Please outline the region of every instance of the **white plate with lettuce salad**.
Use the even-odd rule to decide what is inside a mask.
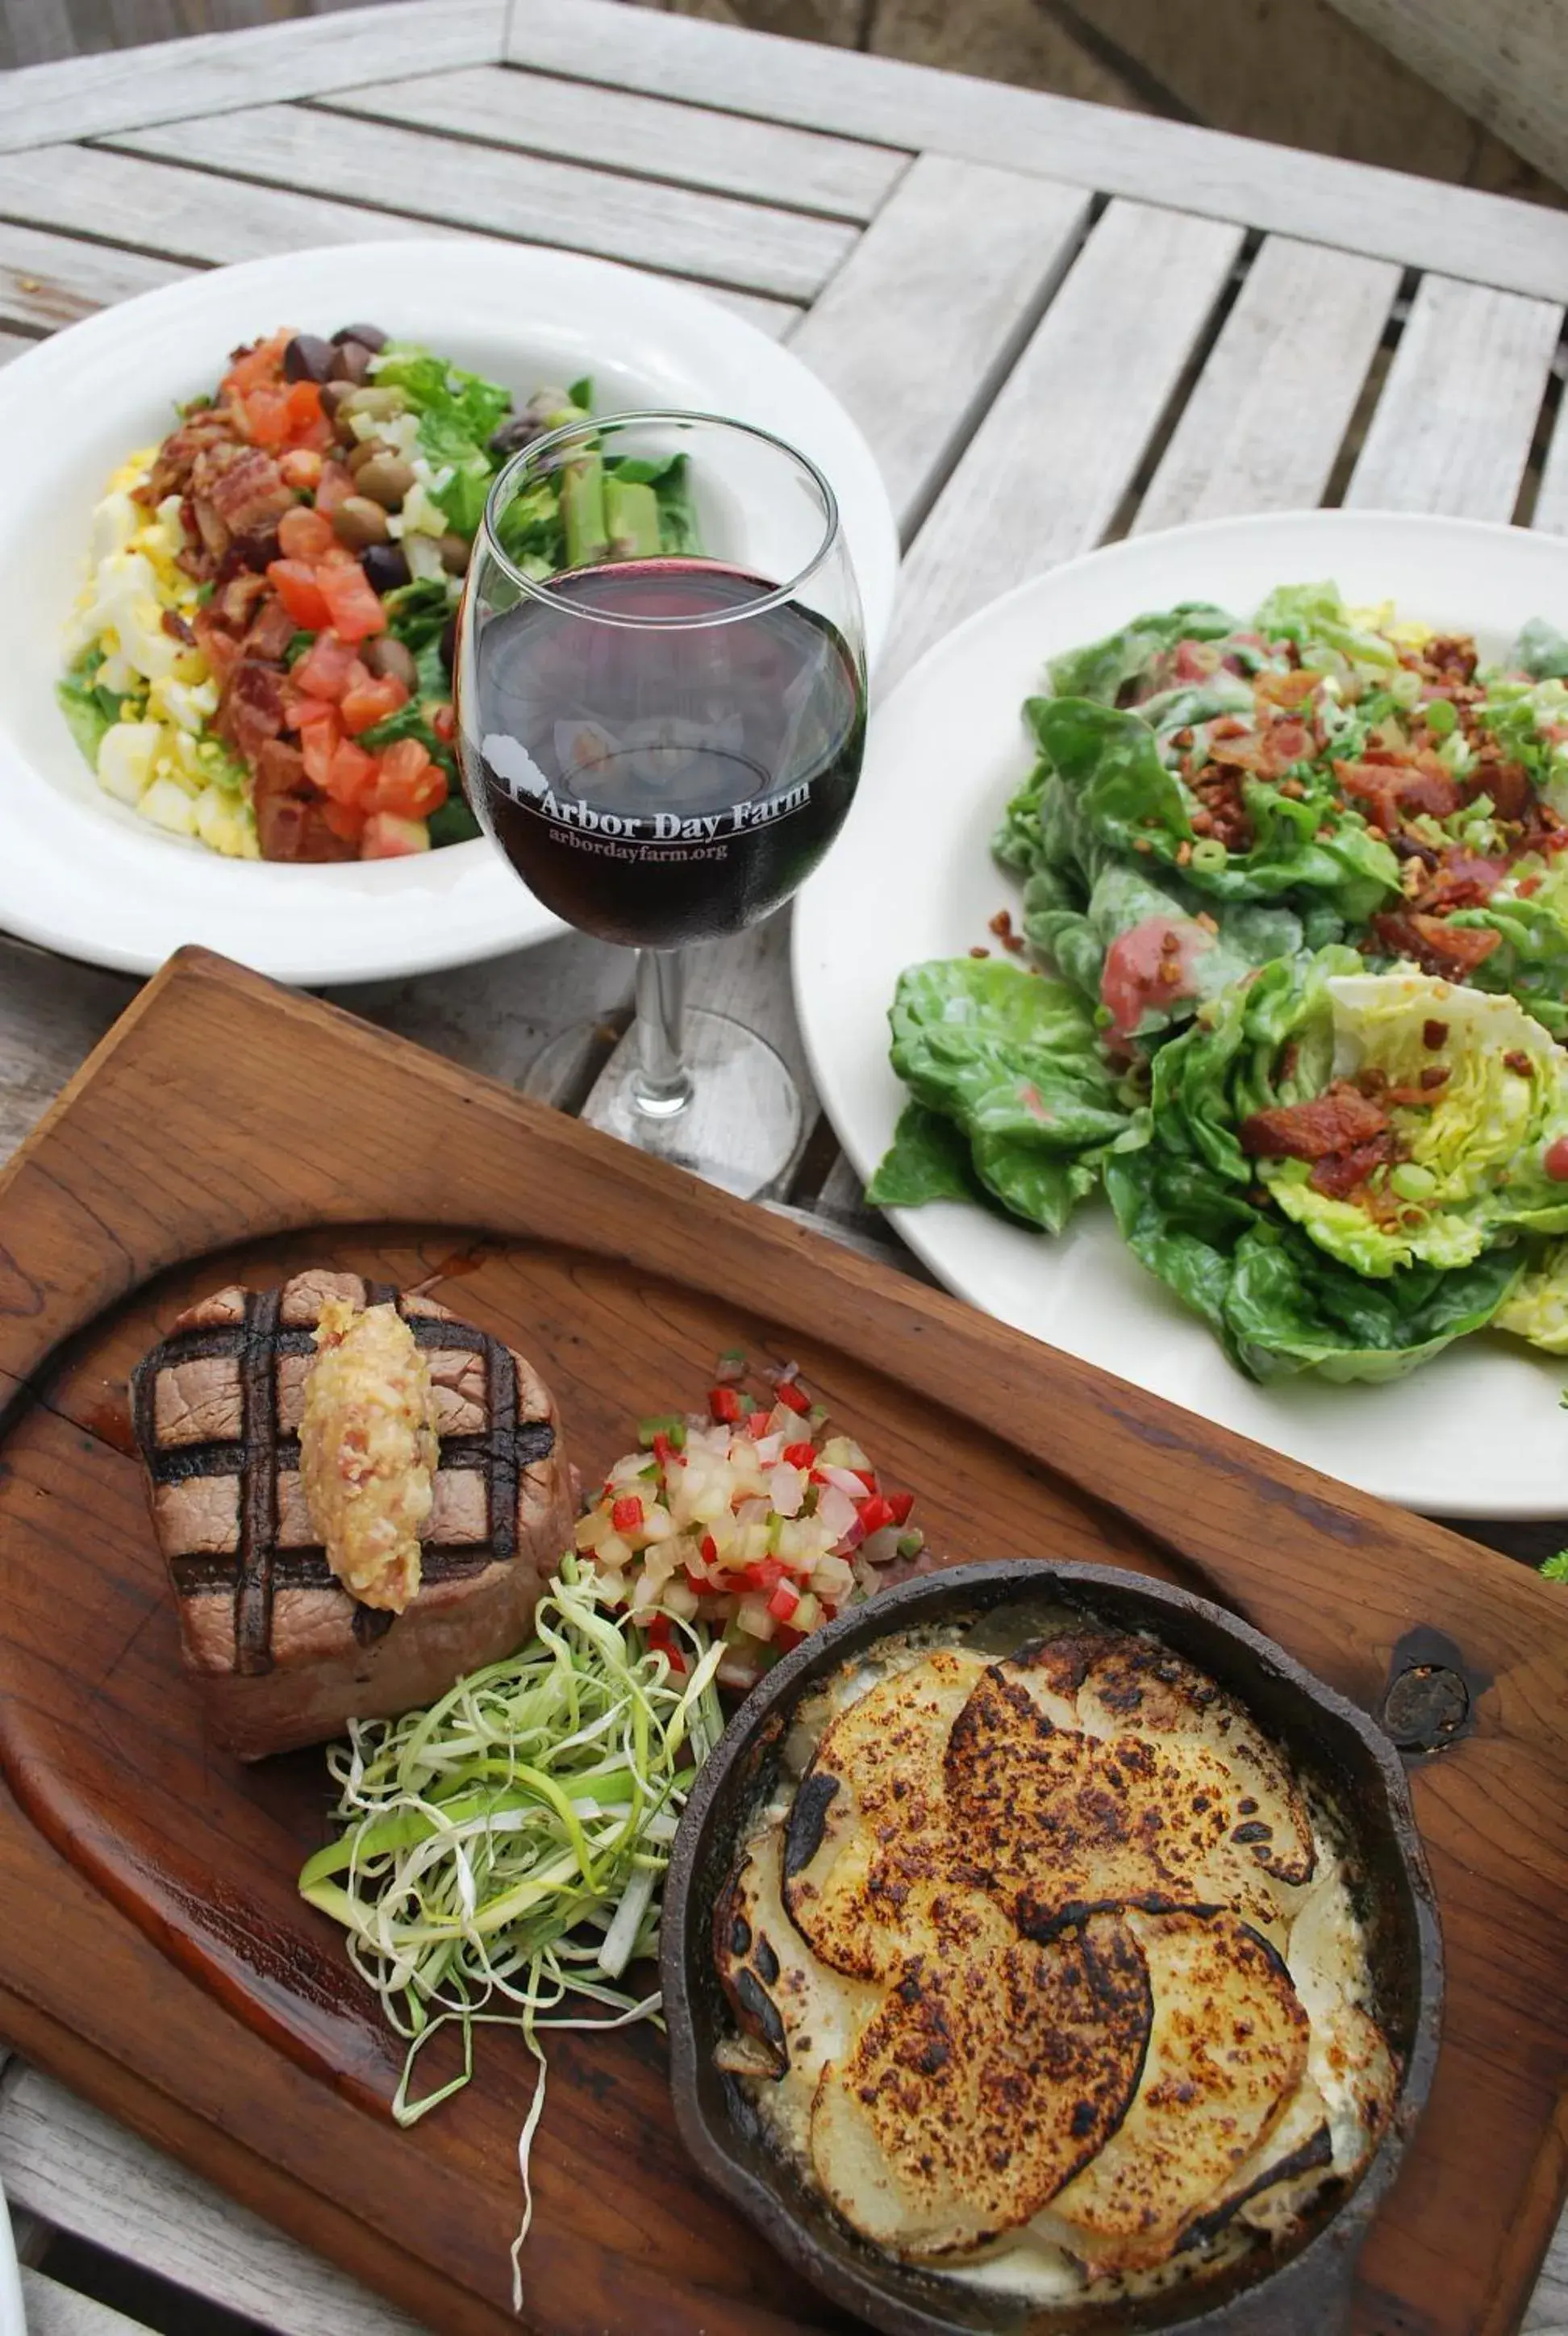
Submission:
[[[796,997],[820,1093],[850,1156],[903,1235],[950,1288],[1001,1319],[1173,1402],[1378,1495],[1438,1514],[1519,1518],[1562,1514],[1568,1496],[1568,545],[1512,529],[1404,515],[1318,512],[1230,520],[1116,545],[1033,581],[985,609],[927,655],[873,716],[864,780],[842,840],[796,908]]]
[[[181,725],[172,704],[147,705],[151,676],[110,664],[113,704],[95,709],[137,733],[159,724],[160,739],[122,738],[110,762],[120,796],[108,792],[81,748],[95,707],[78,704],[73,734],[55,691],[63,670],[108,641],[83,635],[83,585],[99,581],[100,552],[142,554],[160,575],[178,546],[93,541],[93,521],[131,457],[162,442],[186,402],[212,392],[229,354],[285,326],[324,337],[361,318],[510,393],[520,414],[538,390],[590,382],[597,413],[655,406],[716,411],[770,428],[813,457],[835,487],[863,599],[870,650],[886,636],[897,572],[897,536],[883,483],[864,442],[838,403],[803,365],[739,316],[666,279],[570,254],[453,238],[336,247],[218,269],[106,311],[42,344],[0,375],[0,430],[27,453],[0,484],[0,613],[8,648],[0,674],[0,930],[86,959],[135,972],[150,972],[181,943],[203,943],[284,980],[310,984],[391,978],[476,960],[547,939],[562,930],[481,838],[389,856],[299,865],[250,857],[242,829],[202,809],[211,836],[177,832],[182,806],[161,787],[170,825],[141,813],[154,778],[197,801],[235,774],[207,735],[200,682],[176,695],[202,767],[174,769]],[[163,608],[152,594],[110,595],[118,649],[141,643],[157,664]],[[702,480],[691,479],[692,501],[706,548],[745,563],[751,547],[746,514],[705,510]],[[414,825],[429,776],[407,743],[393,758]],[[465,482],[447,432],[432,461],[436,482]],[[433,666],[402,723],[424,713]],[[153,511],[149,530],[168,530],[170,513]],[[314,758],[326,768],[328,742],[322,728]],[[345,754],[338,778],[364,768]]]

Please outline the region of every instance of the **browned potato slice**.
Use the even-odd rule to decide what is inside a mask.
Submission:
[[[1040,1937],[1087,1908],[1123,1903],[1149,1908],[1233,1906],[1266,1930],[1279,1927],[1281,1914],[1272,1887],[1247,1845],[1233,1843],[1236,1794],[1229,1771],[1205,1745],[1182,1737],[1096,1739],[1054,1727],[1004,1664],[980,1681],[951,1727],[945,1766],[948,1796],[966,1855],[1026,1932]]]
[[[715,1906],[714,1942],[717,1971],[740,2028],[765,2048],[773,2074],[792,2067],[813,2080],[825,2060],[842,2051],[881,1999],[874,1987],[828,1970],[812,1954],[789,1919],[781,1896],[784,1826],[780,1822],[758,1836],[740,1861]]]
[[[1181,1657],[1149,1638],[1136,1633],[1074,1631],[1020,1649],[998,1668],[1004,1677],[1022,1687],[1047,1720],[1103,1740],[1132,1734],[1167,1746],[1175,1738],[1202,1745],[1223,1766],[1232,1779],[1232,1841],[1275,1878],[1291,1885],[1304,1884],[1314,1874],[1315,1853],[1310,1815],[1281,1756],[1237,1702]]]
[[[1114,1914],[1097,1914],[1042,1947],[1017,1938],[998,1909],[978,1893],[968,1900],[967,1936],[950,1935],[940,1960],[915,1957],[848,2057],[825,2068],[813,2103],[810,2145],[818,2181],[841,2214],[869,2239],[920,2258],[963,2251],[1035,2215],[1114,2133],[1135,2093],[1151,2020],[1151,1996],[1144,1959],[1128,1926]]]
[[[799,1787],[786,1826],[783,1901],[796,1928],[821,1959],[836,1971],[867,1979],[894,1974],[908,1955],[936,1949],[941,1927],[940,1902],[950,1888],[950,1846],[943,1779],[943,1758],[952,1722],[987,1668],[983,1657],[945,1648],[882,1679],[830,1722]]]
[[[1172,2253],[1182,2234],[1247,2166],[1301,2085],[1307,2064],[1309,2023],[1284,1964],[1269,1943],[1232,1913],[1130,1913],[1125,1917],[1145,1956],[1153,1994],[1153,2020],[1137,2093],[1112,2138],[1053,2201],[1053,2215],[1090,2234],[1096,2269],[1130,2269],[1159,2263]]]

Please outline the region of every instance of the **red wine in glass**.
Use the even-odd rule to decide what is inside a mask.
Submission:
[[[863,678],[857,659],[832,622],[752,574],[702,559],[667,558],[578,569],[553,579],[550,590],[487,614],[472,636],[463,706],[463,769],[472,808],[537,899],[574,926],[612,942],[658,949],[741,931],[790,897],[833,842],[849,810],[861,768],[865,715]]]

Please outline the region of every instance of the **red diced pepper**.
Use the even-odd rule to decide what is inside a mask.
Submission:
[[[914,1504],[914,1495],[911,1491],[885,1495],[886,1503],[891,1514],[891,1522],[901,1528],[907,1523]]]
[[[799,1595],[794,1588],[781,1580],[775,1585],[768,1600],[767,1611],[779,1622],[787,1622],[794,1612],[799,1603]]]
[[[718,1554],[713,1535],[705,1533],[702,1538],[700,1548],[702,1559],[705,1564],[710,1567],[716,1566],[718,1562]]]
[[[876,1494],[880,1489],[877,1477],[873,1472],[868,1469],[855,1469],[849,1472],[858,1476],[869,1494]]]
[[[735,1388],[728,1386],[717,1386],[709,1390],[708,1399],[711,1416],[716,1423],[736,1425],[740,1423],[744,1416],[742,1399]]]
[[[859,1506],[859,1516],[864,1533],[868,1536],[897,1521],[891,1503],[879,1494],[871,1494]]]
[[[774,1635],[773,1644],[780,1653],[787,1653],[802,1642],[805,1633],[781,1623]]]
[[[767,1434],[771,1415],[765,1411],[752,1411],[747,1416],[746,1425],[752,1438],[759,1440]]]
[[[616,1498],[611,1508],[611,1522],[614,1531],[619,1535],[639,1529],[644,1521],[643,1504],[639,1496],[634,1494]]]
[[[808,1471],[812,1469],[817,1456],[814,1445],[809,1442],[803,1441],[784,1446],[783,1458],[785,1463]]]
[[[774,1390],[777,1403],[798,1415],[804,1415],[811,1410],[810,1399],[794,1381],[776,1384]]]
[[[661,1431],[655,1434],[652,1444],[652,1449],[656,1458],[665,1469],[674,1465],[677,1455],[667,1435]]]
[[[752,1563],[744,1569],[742,1576],[744,1586],[758,1592],[774,1592],[784,1580],[785,1569],[780,1561],[771,1558]]]

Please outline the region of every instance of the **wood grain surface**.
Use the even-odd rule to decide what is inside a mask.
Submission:
[[[1360,2336],[1455,2336],[1513,2326],[1557,2211],[1568,2023],[1562,1940],[1568,1844],[1561,1689],[1568,1638],[1561,1601],[1514,1565],[1205,1426],[770,1214],[749,1208],[413,1047],[213,959],[184,955],[141,994],[0,1180],[0,1751],[14,1801],[0,1801],[0,2025],[34,2059],[433,2325],[463,2332],[505,2325],[518,2127],[532,2078],[518,2039],[486,2036],[479,2083],[409,2134],[385,2117],[398,2058],[326,1923],[297,1904],[292,1879],[325,1822],[318,1755],[238,1768],[207,1745],[176,1667],[175,1626],[124,1431],[123,1374],[184,1298],[239,1273],[257,1284],[325,1257],[419,1282],[531,1353],[554,1385],[584,1469],[602,1467],[648,1406],[696,1400],[716,1345],[789,1352],[895,1480],[914,1485],[932,1543],[949,1554],[1105,1557],[1180,1579],[1231,1604],[1366,1707],[1377,1703],[1397,1640],[1421,1622],[1448,1633],[1485,1687],[1473,1735],[1417,1773],[1417,1806],[1437,1883],[1451,1973],[1444,2049],[1430,2110],[1368,2248],[1353,2323]],[[700,2196],[673,2143],[657,2036],[556,2039],[527,2262],[526,2321],[550,2335],[746,2336],[837,2324],[723,2205]]]

